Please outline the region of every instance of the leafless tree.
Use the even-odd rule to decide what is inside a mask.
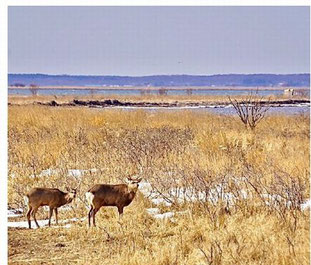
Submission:
[[[25,87],[25,84],[21,83],[15,83],[11,86],[20,87]]]
[[[168,90],[166,88],[162,87],[158,90],[158,94],[162,96],[164,96],[168,94]]]
[[[146,93],[146,89],[142,88],[144,89],[140,89],[140,95],[144,96]]]
[[[31,94],[35,96],[38,94],[38,90],[39,86],[35,84],[31,84],[29,85]]]
[[[186,92],[188,96],[193,94],[193,89],[192,88],[188,88],[187,87]]]
[[[259,97],[254,94],[249,94],[247,98],[244,100],[231,99],[229,96],[229,100],[231,104],[232,104],[241,121],[242,121],[246,128],[250,128],[252,130],[256,129],[255,128],[258,124],[266,115],[266,114],[270,107],[269,104],[270,99],[266,100],[265,101],[263,97],[257,98]]]

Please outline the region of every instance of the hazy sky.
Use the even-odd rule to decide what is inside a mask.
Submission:
[[[9,7],[9,73],[85,74],[126,75],[178,74],[262,73],[310,73],[310,16],[309,7]]]

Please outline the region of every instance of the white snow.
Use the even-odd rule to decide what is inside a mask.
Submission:
[[[169,207],[173,204],[169,202],[163,198],[154,198],[150,200],[152,201],[151,202],[157,205],[161,204],[165,204],[164,205]]]
[[[55,169],[45,169],[47,170],[43,170],[39,175],[41,177],[51,176],[55,174],[59,173],[59,170]]]
[[[246,200],[252,198],[252,193],[248,190],[241,187],[241,189],[235,193],[227,192],[228,188],[227,183],[221,183],[215,185],[207,191],[198,191],[193,188],[185,187],[172,188],[166,192],[163,192],[163,195],[159,193],[154,190],[149,182],[145,181],[140,186],[139,190],[143,193],[143,195],[151,201],[154,205],[164,204],[169,207],[173,204],[169,201],[176,203],[191,202],[200,201],[205,202],[209,202],[215,204],[220,200],[226,203],[229,207],[234,205],[237,200]],[[266,205],[273,207],[278,207],[282,204],[289,208],[293,206],[293,202],[283,198],[277,194],[272,194],[266,193],[260,195],[264,201]],[[311,208],[311,200],[309,199],[300,205],[301,210],[306,210]],[[232,178],[237,186],[243,185],[245,178]]]
[[[164,205],[169,206],[173,205],[162,197],[164,196],[162,196],[153,189],[151,185],[148,181],[144,181],[139,184],[139,190],[144,196],[145,197],[151,200],[151,202],[157,205],[162,204],[166,204]]]
[[[18,217],[23,216],[23,209],[21,208],[17,209],[8,209],[7,212],[7,217],[10,218]]]
[[[68,176],[78,178],[80,178],[87,173],[91,172],[94,173],[98,171],[96,168],[91,168],[93,169],[69,169],[68,172]]]
[[[175,214],[172,212],[164,212],[166,213],[159,214],[155,214],[153,217],[157,219],[168,219],[174,216]]]
[[[69,177],[80,178],[87,173],[90,172],[94,173],[98,171],[96,168],[93,168],[89,169],[68,169],[67,176]],[[36,177],[49,177],[54,175],[61,174],[62,173],[60,169],[44,169],[46,170],[42,170],[41,173]],[[29,177],[33,178],[36,176],[32,175]]]
[[[153,191],[152,187],[150,183],[146,181],[143,181],[139,183],[139,189],[142,194],[146,197],[148,197],[152,195]]]
[[[28,222],[26,221],[18,221],[16,222],[7,222],[7,226],[10,227],[14,227],[14,228],[18,227],[23,228],[28,228]],[[48,220],[37,220],[39,225],[42,227],[48,225]],[[37,229],[37,226],[36,226],[34,221],[31,221],[31,224],[32,228]]]
[[[177,203],[188,202],[203,201],[207,202],[208,201],[216,204],[218,200],[222,200],[226,202],[230,205],[233,205],[236,198],[234,194],[229,192],[225,192],[225,186],[220,184],[213,187],[215,188],[210,189],[209,192],[199,191],[192,188],[187,188],[183,187],[179,188],[172,188],[166,193],[164,198],[161,194],[154,192],[150,192],[148,197],[153,203],[157,205],[163,203],[167,206],[171,206],[173,204],[169,200],[173,202],[179,202]],[[245,190],[241,191],[241,198],[245,199],[247,197],[247,193]]]
[[[59,224],[64,224],[66,225],[56,226],[54,221],[51,222],[51,227],[56,227],[67,228],[71,227],[72,223],[71,225],[72,222],[81,221],[85,220],[87,218],[70,218],[72,219],[59,220]],[[15,222],[7,222],[7,226],[16,228],[17,227],[24,228],[28,228],[28,221],[19,221]],[[48,219],[44,219],[46,220],[37,220],[40,227],[44,227],[48,226]],[[32,219],[31,222],[31,226],[33,229],[37,229],[37,227],[34,221]]]
[[[311,199],[306,200],[303,204],[300,205],[301,210],[307,210],[311,208]]]
[[[157,208],[149,208],[145,210],[147,211],[147,213],[151,215],[157,214],[161,211]]]
[[[47,177],[52,176],[59,173],[61,171],[57,169],[48,169],[41,171],[42,172],[38,175],[36,176],[38,177]],[[29,177],[34,178],[35,176],[35,175],[32,175]]]
[[[78,178],[80,178],[87,172],[89,171],[87,170],[73,169],[69,169],[68,172],[68,176]]]

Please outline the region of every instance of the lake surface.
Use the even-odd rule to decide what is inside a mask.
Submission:
[[[310,115],[310,106],[299,106],[291,107],[286,106],[282,107],[272,107],[267,111],[267,115],[279,114],[283,114],[294,115],[301,114]],[[235,109],[232,107],[227,107],[225,108],[207,108],[208,111],[219,114],[228,115],[235,115],[236,113]]]
[[[97,89],[91,91],[87,89],[39,89],[38,92],[39,95],[55,95],[59,96],[64,95],[90,95],[94,94],[111,95],[141,95],[147,90],[135,89]],[[220,107],[214,107],[186,107],[178,108],[174,107],[170,108],[156,107],[110,107],[116,109],[117,108],[127,110],[137,110],[141,109],[151,111],[177,111],[186,109],[192,111],[207,111],[220,114],[229,115],[237,114],[232,106]],[[234,90],[216,89],[192,89],[192,95],[220,95],[224,96],[247,95],[255,92],[254,90],[238,89]],[[274,114],[281,113],[294,115],[303,113],[306,114],[310,113],[310,108],[309,104],[305,105],[301,104],[302,105],[275,107],[271,107],[268,112],[270,114]],[[29,89],[8,89],[8,95],[32,95]],[[277,95],[283,95],[283,90],[258,90],[258,95],[262,96]],[[189,95],[189,89],[167,89],[167,95]],[[148,90],[148,94],[157,95],[159,94],[159,90]],[[308,95],[310,95],[310,90],[305,90]]]
[[[155,112],[177,111],[181,111],[186,110],[193,112],[209,112],[217,114],[226,115],[235,115],[237,114],[235,110],[232,106],[220,107],[163,107],[141,107],[125,106],[127,107],[121,106],[113,106],[115,107],[95,108],[102,111],[110,109],[119,109],[127,111],[134,111],[141,110]],[[271,108],[267,111],[267,115],[283,114],[290,115],[299,115],[301,114],[306,115],[310,115],[310,105],[299,105],[295,106],[269,107]]]
[[[133,89],[105,89],[87,90],[61,89],[39,89],[38,92],[39,95],[90,95],[95,94],[110,95],[141,95],[145,94],[158,95],[160,90],[147,90]],[[235,90],[231,90],[213,89],[215,90],[207,89],[191,89],[191,95],[223,95],[227,96],[240,95],[247,95],[251,93],[251,90],[247,90],[239,89]],[[262,96],[277,95],[283,95],[283,90],[258,90],[258,95]],[[30,90],[26,89],[9,89],[8,92],[9,95],[31,95]],[[190,91],[187,89],[173,90],[167,89],[167,95],[190,95]],[[252,92],[255,93],[255,91]]]

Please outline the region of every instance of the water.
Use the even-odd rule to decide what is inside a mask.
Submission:
[[[58,89],[48,89],[40,90],[39,88],[38,93],[40,95],[89,95],[93,94],[112,95],[142,95],[142,90],[136,89],[104,89],[96,90],[92,94],[90,90]],[[127,110],[132,110],[143,109],[153,111],[167,111],[182,110],[187,109],[193,111],[207,111],[219,114],[230,115],[236,114],[234,108],[230,106],[224,107],[212,107],[208,108],[202,107],[167,108],[149,107],[146,108],[142,107],[111,107],[114,108],[119,108]],[[228,96],[243,95],[247,95],[251,93],[251,90],[237,89],[239,90],[230,90],[216,89],[218,90],[202,89],[198,90],[192,89],[192,95],[223,95]],[[268,114],[275,114],[280,113],[293,115],[298,114],[310,114],[310,106],[306,105],[297,105],[295,106],[271,107],[268,112]],[[258,90],[258,96],[283,95],[283,90],[274,90]],[[26,89],[9,89],[8,92],[10,96],[15,94],[22,95],[31,95],[30,90]],[[188,89],[172,90],[167,89],[167,95],[188,95]],[[150,90],[150,95],[156,95],[160,92],[157,90]],[[305,91],[309,94],[308,90]]]
[[[38,92],[39,95],[55,95],[59,96],[64,95],[89,95],[93,94],[110,95],[142,95],[144,92],[144,90],[134,89],[101,89],[90,91],[91,90],[57,89],[39,89]],[[251,90],[245,90],[241,89],[235,90],[227,90],[217,89],[213,90],[207,89],[192,89],[192,95],[225,95],[229,96],[240,95],[246,95],[250,94]],[[283,90],[258,90],[258,95],[260,96],[279,95],[283,95]],[[9,89],[8,92],[9,95],[31,95],[30,90],[26,89]],[[174,90],[167,89],[167,95],[189,95],[189,90],[186,89]],[[159,90],[148,90],[149,94],[154,95],[159,95]]]
[[[267,115],[281,114],[292,115],[300,115],[298,114],[310,115],[310,106],[286,106],[282,107],[272,107],[267,111]],[[236,112],[234,108],[232,107],[226,107],[224,108],[207,108],[208,111],[219,114],[228,115],[236,115]]]
[[[97,108],[95,109],[103,111],[101,110],[120,109],[126,111],[134,111],[141,110],[153,112],[179,111],[187,110],[193,112],[209,112],[217,114],[226,115],[235,115],[237,114],[235,110],[232,106],[218,107],[213,106],[209,107],[200,106],[196,107],[146,107],[124,106],[112,106],[114,107]],[[271,108],[267,111],[267,115],[283,114],[290,115],[310,115],[310,105],[298,105],[296,106],[269,107]]]

